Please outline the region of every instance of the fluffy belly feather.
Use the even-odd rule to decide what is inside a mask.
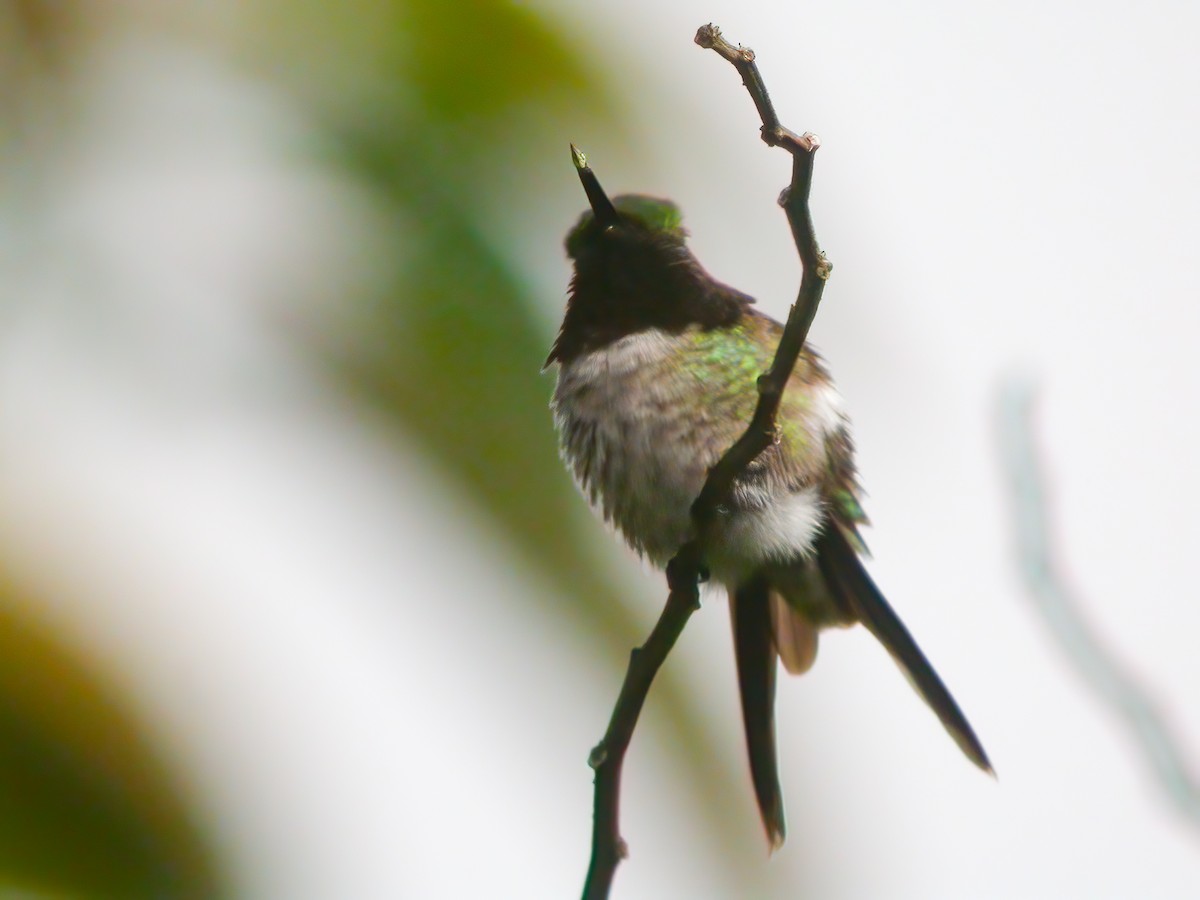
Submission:
[[[711,369],[695,365],[697,334],[670,335],[654,330],[627,337],[561,367],[552,404],[563,455],[589,501],[618,529],[632,547],[658,565],[663,566],[692,534],[690,508],[711,466],[743,430],[757,397],[753,384],[758,365]],[[826,428],[842,421],[836,393],[824,382],[809,396],[795,399],[790,408],[808,450],[807,466],[788,457],[787,447],[770,447],[737,483],[730,503],[723,509],[709,546],[708,563],[715,581],[734,585],[766,563],[785,564],[807,555],[825,515],[818,478]]]

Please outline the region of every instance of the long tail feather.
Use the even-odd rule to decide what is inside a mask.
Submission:
[[[737,588],[730,597],[734,642],[744,726],[753,783],[760,812],[772,850],[781,846],[786,836],[781,790],[779,782],[774,729],[774,706],[777,659],[773,636],[768,587],[764,579],[758,578]]]
[[[856,553],[839,527],[831,521],[816,544],[818,564],[832,591],[838,592],[855,614],[890,653],[916,690],[938,717],[944,727],[967,757],[984,771],[992,773],[993,769],[981,744],[960,708],[906,628],[891,608],[862,565]]]

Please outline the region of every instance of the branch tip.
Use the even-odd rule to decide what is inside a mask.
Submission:
[[[714,45],[714,41],[720,37],[720,29],[711,22],[702,26],[698,29],[694,39],[695,43],[705,49],[712,49]]]
[[[705,49],[712,49],[728,61],[735,64],[749,65],[753,63],[755,55],[753,50],[740,44],[735,47],[724,38],[719,27],[710,23],[699,28],[695,38],[695,43]]]

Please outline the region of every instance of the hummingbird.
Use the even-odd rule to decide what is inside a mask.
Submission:
[[[688,248],[680,210],[672,201],[634,193],[608,198],[583,154],[572,144],[572,156],[590,206],[566,236],[565,249],[574,266],[564,318],[544,367],[558,366],[551,408],[563,459],[589,502],[637,553],[662,568],[695,533],[690,511],[711,467],[746,429],[758,401],[756,378],[770,367],[783,327],[755,308],[754,299],[712,277]],[[821,629],[862,623],[882,644],[969,760],[991,774],[989,758],[960,708],[862,564],[866,548],[859,530],[868,522],[862,508],[849,420],[823,360],[806,345],[786,386],[777,417],[777,438],[738,478],[705,539],[705,571],[728,592],[743,724],[756,800],[772,851],[784,843],[785,825],[775,743],[774,696],[779,662],[791,674],[805,673],[814,663]]]

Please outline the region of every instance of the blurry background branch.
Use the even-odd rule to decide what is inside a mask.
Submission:
[[[1033,412],[1036,392],[1029,382],[1013,378],[1002,385],[997,404],[998,435],[1003,467],[1012,504],[1014,534],[1019,570],[1034,606],[1067,657],[1103,703],[1111,708],[1128,730],[1166,797],[1193,827],[1200,828],[1200,790],[1185,752],[1149,693],[1118,660],[1087,621],[1087,603],[1075,595],[1061,569],[1051,529],[1044,467],[1036,446]]]

